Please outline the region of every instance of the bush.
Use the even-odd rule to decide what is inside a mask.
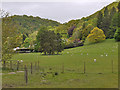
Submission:
[[[75,48],[73,47],[83,46],[84,44],[83,45],[84,41],[79,41],[81,40],[78,39],[74,40],[74,41],[69,43],[68,45],[67,43],[64,49]]]
[[[101,41],[105,40],[106,37],[103,31],[97,27],[95,27],[90,33],[87,37],[87,40],[92,43],[100,42]]]
[[[114,37],[116,41],[120,41],[120,28],[118,28],[115,33]]]

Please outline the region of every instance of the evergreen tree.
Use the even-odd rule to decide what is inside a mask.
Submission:
[[[109,14],[108,7],[105,7],[104,14],[104,18],[108,17]]]
[[[120,12],[118,12],[118,26],[120,29]]]
[[[114,35],[116,41],[120,41],[120,28],[118,28],[115,33],[115,37]]]
[[[100,11],[98,14],[97,19],[98,17],[97,22],[97,27],[99,28],[103,27],[100,25],[102,24],[103,16],[102,12]]]
[[[111,39],[111,38],[114,38],[114,34],[116,30],[116,25],[118,25],[116,24],[117,23],[117,20],[115,15],[116,14],[116,8],[114,7],[112,9],[110,13],[109,19],[111,23],[110,22],[109,31],[108,31],[106,36],[107,36],[107,38],[110,38]],[[115,24],[116,24],[116,25]]]
[[[116,12],[116,8],[114,7],[113,7],[110,13],[110,19],[112,19],[112,18]]]
[[[118,5],[117,9],[118,7],[118,27],[120,27],[120,1],[119,1]]]
[[[107,38],[108,38],[108,35],[107,34],[109,30],[110,24],[111,22],[110,21],[109,12],[107,7],[105,7],[103,20],[101,27],[101,28],[104,32]]]
[[[118,8],[118,12],[120,12],[120,0],[117,7]]]

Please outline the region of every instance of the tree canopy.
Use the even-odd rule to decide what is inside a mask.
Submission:
[[[120,41],[120,29],[119,27],[116,31],[114,36],[116,41]]]
[[[14,50],[13,52],[13,48],[20,46],[22,43],[22,35],[19,33],[17,33],[17,29],[16,24],[11,21],[11,18],[13,17],[8,17],[8,13],[7,15],[4,16],[6,17],[2,17],[2,59],[5,60],[10,59],[13,54]]]
[[[41,27],[37,35],[36,40],[37,38],[36,42],[36,46],[35,47],[42,52],[44,52],[45,56],[47,54],[51,54],[49,55],[54,54],[55,54],[56,51],[57,53],[62,51],[64,48],[63,46],[61,37],[59,33],[55,34],[54,31],[48,31],[46,27],[42,27],[42,29]]]
[[[103,30],[102,30],[97,27],[95,27],[90,33],[87,37],[88,41],[91,42],[96,42],[94,43],[99,42],[105,40],[106,36],[104,34]]]

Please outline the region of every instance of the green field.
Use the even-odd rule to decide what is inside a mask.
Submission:
[[[90,45],[85,44],[84,46],[64,50],[61,54],[63,55],[43,55],[40,53],[27,53],[14,55],[12,59],[15,60],[23,60],[23,65],[27,65],[29,69],[30,65],[31,61],[32,62],[34,63],[39,61],[39,66],[41,67],[39,71],[35,70],[32,72],[35,72],[31,75],[29,71],[28,75],[28,79],[29,78],[27,86],[25,83],[24,76],[24,72],[20,72],[15,74],[7,74],[8,72],[3,71],[3,77],[2,75],[3,80],[2,84],[4,88],[10,87],[19,88],[64,88],[117,88],[118,86],[118,43],[113,40],[107,40],[105,41],[100,43],[94,44],[88,44]],[[49,72],[50,71],[49,68],[52,68],[51,72],[56,72],[59,74],[53,77],[52,74],[48,74],[45,72]],[[43,72],[43,68],[44,68],[44,72],[48,75],[45,76],[45,78],[42,78],[40,72]],[[86,72],[84,75],[84,61],[85,63],[86,68]],[[64,63],[64,73],[60,73],[62,72],[63,65]],[[112,71],[112,59],[113,61],[113,74]],[[94,59],[96,59],[96,62],[94,62]]]

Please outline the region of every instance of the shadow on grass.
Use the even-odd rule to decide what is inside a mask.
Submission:
[[[57,55],[55,56],[59,55],[63,55],[61,54],[41,54],[41,56],[52,56]]]
[[[104,41],[96,42],[91,42],[91,43],[87,41],[84,43],[84,46],[91,45],[93,45],[106,42],[106,40],[102,40]]]

